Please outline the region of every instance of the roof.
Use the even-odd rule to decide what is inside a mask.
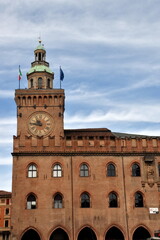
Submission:
[[[11,197],[11,194],[13,193],[2,190],[0,190],[0,198],[5,197]]]
[[[39,44],[35,49],[35,51],[38,50],[44,50],[45,51],[44,45],[43,44]]]
[[[70,136],[114,136],[110,130],[106,128],[87,128],[85,129],[66,129],[64,130],[65,134],[65,135]]]
[[[142,138],[140,139],[149,138],[160,138],[160,136],[151,136],[135,134],[125,133],[113,132],[110,130],[106,128],[87,128],[85,129],[65,129],[65,135],[72,136],[106,136],[118,138]]]
[[[111,132],[109,129],[105,128],[88,128],[84,129],[65,129],[66,132]]]
[[[52,74],[53,74],[53,73],[50,68],[44,65],[35,65],[34,67],[30,67],[32,68],[26,73],[29,74],[30,74],[34,72],[46,72]]]
[[[153,136],[143,135],[133,134],[125,133],[111,132],[113,133],[115,137],[120,138],[159,138],[159,136]]]

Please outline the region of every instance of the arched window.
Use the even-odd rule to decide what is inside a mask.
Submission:
[[[132,176],[140,176],[141,175],[140,172],[140,166],[136,163],[135,162],[132,166]]]
[[[80,169],[80,176],[83,177],[88,177],[89,175],[89,169],[87,165],[85,164],[81,164]]]
[[[62,168],[59,164],[55,164],[53,167],[53,177],[62,177]]]
[[[30,166],[29,164],[28,171],[28,177],[31,178],[36,178],[37,176],[37,168],[35,164],[31,164]]]
[[[63,203],[61,193],[60,195],[59,193],[55,195],[54,198],[54,208],[62,208],[63,207]]]
[[[42,78],[38,78],[38,88],[41,89],[42,87]]]
[[[32,194],[30,194],[27,198],[27,209],[36,209],[36,204],[37,206],[36,201],[36,197]]]
[[[38,60],[41,61],[42,59],[41,60],[42,54],[40,53],[38,53]]]
[[[81,208],[90,208],[90,198],[89,194],[85,193],[82,193],[81,198]]]
[[[47,79],[47,88],[48,88],[52,87],[50,85],[51,82],[50,79]]]
[[[30,82],[30,87],[33,88],[33,79],[31,79]]]
[[[136,192],[135,195],[135,207],[143,207],[144,206],[143,201],[143,197],[141,193],[140,192]]]
[[[160,178],[160,163],[158,163],[158,172]]]
[[[117,194],[113,192],[112,191],[109,195],[109,207],[112,208],[117,208],[118,206]]]
[[[116,171],[115,166],[111,163],[107,165],[107,176],[111,176],[110,177],[116,176]]]

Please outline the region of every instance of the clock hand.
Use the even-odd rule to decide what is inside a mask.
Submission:
[[[42,126],[42,124],[38,119],[37,122],[33,122],[35,123],[31,122],[30,125]]]
[[[32,123],[31,121],[30,125],[37,125],[37,123]]]

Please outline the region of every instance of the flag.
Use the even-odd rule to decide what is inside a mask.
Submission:
[[[60,79],[62,82],[64,78],[64,74],[60,66]]]
[[[20,64],[19,66],[19,71],[18,80],[21,80],[22,76],[22,71],[21,73]]]

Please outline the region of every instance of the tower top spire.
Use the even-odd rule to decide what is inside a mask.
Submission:
[[[42,44],[41,36],[40,38],[39,36],[38,41],[39,45],[36,47],[35,51],[38,50],[44,50],[45,52],[44,44]]]
[[[42,41],[40,36],[38,41],[41,46]]]

